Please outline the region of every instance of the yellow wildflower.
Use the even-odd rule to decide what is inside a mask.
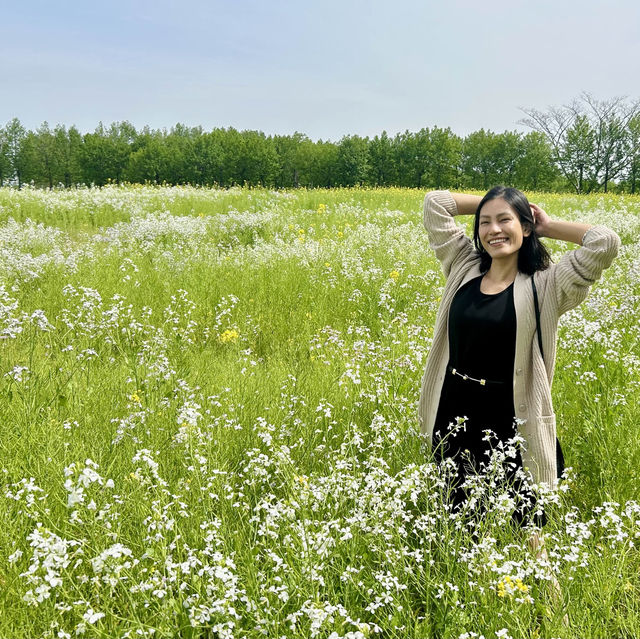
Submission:
[[[400,275],[400,274],[397,270],[393,270],[390,274],[390,278],[394,280],[397,280]]]
[[[238,332],[234,329],[227,329],[217,337],[221,343],[236,342],[239,336]]]
[[[497,595],[502,598],[507,596],[512,597],[514,594],[519,593],[525,595],[529,594],[529,587],[525,584],[524,584],[520,578],[513,579],[511,576],[507,575],[497,584]]]

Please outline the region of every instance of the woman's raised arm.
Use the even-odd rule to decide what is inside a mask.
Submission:
[[[552,220],[545,211],[535,204],[530,203],[534,216],[535,224],[535,230],[539,236],[564,241],[568,241],[581,246],[585,233],[593,226],[589,224],[572,222],[561,220]]]
[[[456,215],[474,215],[482,198],[479,196],[462,193],[450,193],[456,204],[457,210]]]
[[[472,241],[465,235],[463,228],[455,223],[454,216],[466,213],[471,201],[462,201],[470,196],[461,196],[460,204],[458,204],[457,196],[445,190],[427,192],[424,202],[424,212],[423,219],[425,228],[428,234],[430,244],[435,253],[436,257],[441,263],[444,275],[448,277],[452,266],[459,260],[464,259],[474,251]],[[461,204],[464,210],[458,209]]]
[[[601,277],[603,270],[609,267],[618,252],[620,240],[616,233],[604,226],[553,220],[539,207],[532,204],[531,206],[536,222],[536,232],[541,236],[574,243],[581,246],[564,254],[557,264],[553,264],[547,272],[555,288],[557,309],[557,314],[560,315],[577,306],[587,297],[590,286]]]

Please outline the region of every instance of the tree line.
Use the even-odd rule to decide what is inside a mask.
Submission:
[[[349,134],[338,141],[313,141],[301,132],[290,135],[267,135],[259,131],[216,128],[210,131],[178,124],[168,130],[145,127],[138,131],[130,122],[100,123],[94,132],[82,134],[75,126],[49,126],[46,121],[34,131],[27,130],[16,117],[0,129],[0,185],[51,187],[115,183],[185,184],[228,187],[235,185],[278,187],[396,186],[486,190],[495,184],[507,184],[526,190],[573,190],[578,193],[614,189],[635,193],[640,175],[640,108],[619,98],[601,103],[585,93],[569,107],[550,107],[547,111],[523,110],[528,117],[520,122],[534,129],[526,134],[515,131],[496,133],[482,129],[461,138],[448,128],[433,127],[391,136],[384,132],[372,138]]]

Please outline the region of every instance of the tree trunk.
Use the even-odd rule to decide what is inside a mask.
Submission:
[[[581,165],[579,172],[578,192],[579,194],[582,193],[583,185],[583,168]]]

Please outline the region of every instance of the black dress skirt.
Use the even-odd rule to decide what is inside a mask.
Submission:
[[[465,493],[460,486],[468,473],[479,471],[483,462],[488,461],[491,448],[495,448],[498,440],[505,442],[517,433],[513,397],[513,371],[515,355],[516,319],[513,297],[513,284],[497,294],[490,295],[480,292],[482,276],[468,282],[458,290],[451,304],[448,326],[450,357],[434,426],[433,443],[436,460],[440,461],[447,456],[457,463],[457,480],[451,494],[454,508],[464,501]],[[455,423],[466,417],[464,429],[451,433],[450,425]],[[523,467],[520,455],[514,461],[517,467]],[[486,441],[487,430],[492,431],[492,441]],[[511,477],[515,476],[515,470],[510,470]],[[516,519],[522,521],[523,517],[516,515]]]

